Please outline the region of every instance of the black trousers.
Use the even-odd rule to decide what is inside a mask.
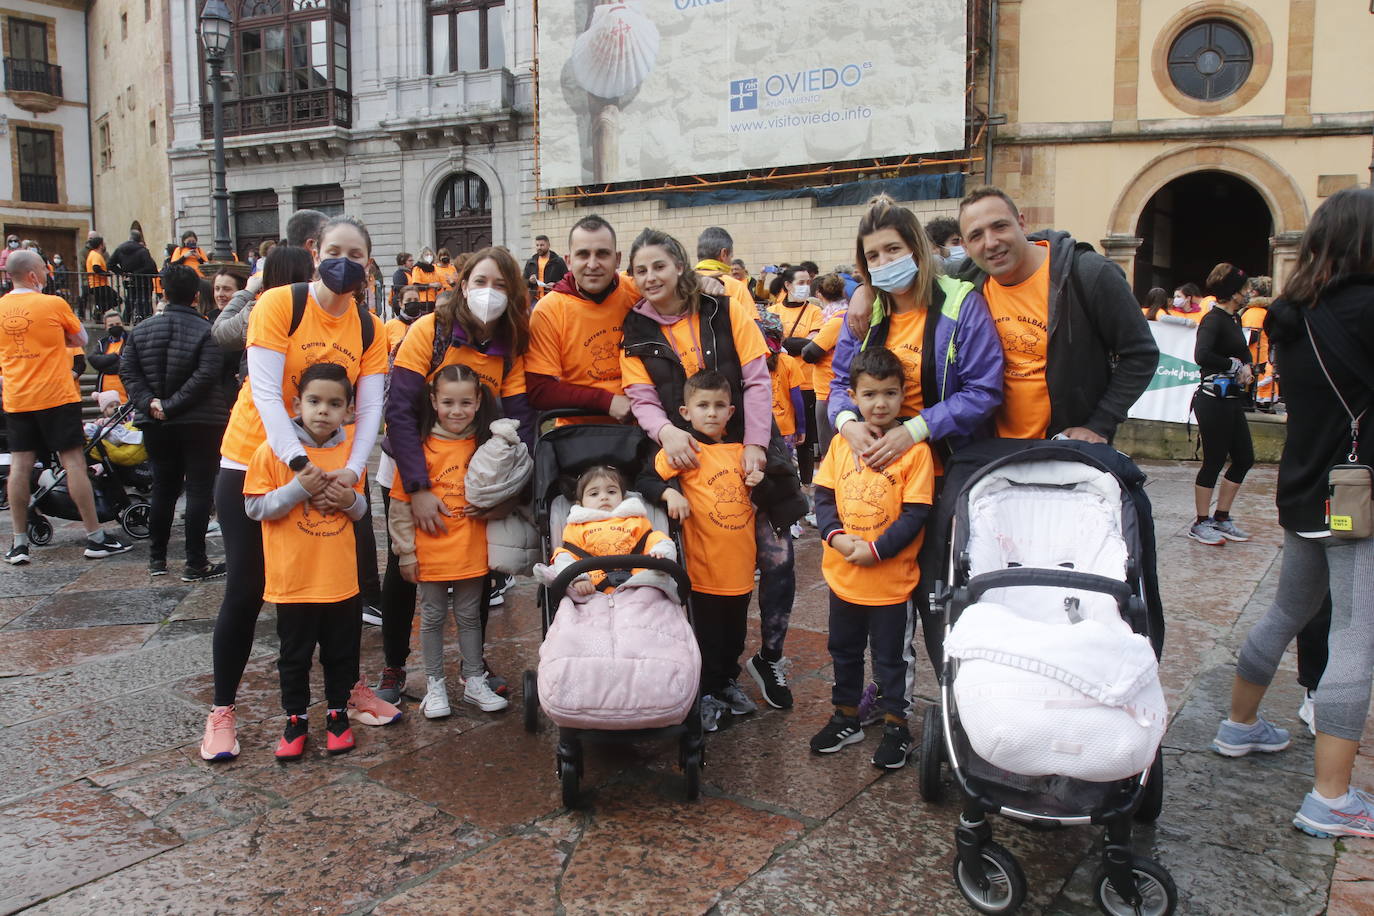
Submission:
[[[1229,455],[1230,464],[1225,473],[1225,479],[1237,484],[1243,483],[1246,475],[1254,462],[1254,449],[1242,401],[1238,398],[1217,398],[1199,391],[1194,397],[1193,405],[1203,450],[1203,460],[1195,481],[1197,486],[1209,489],[1214,488]]]
[[[417,585],[406,581],[400,574],[398,559],[393,550],[388,526],[387,545],[387,561],[382,581],[379,607],[382,611],[383,650],[386,667],[405,668],[410,651],[410,642],[417,603]],[[481,600],[480,615],[484,635],[490,612],[491,579],[488,575]],[[384,511],[389,518],[391,499],[387,488],[383,493]]]
[[[810,486],[814,475],[817,435],[816,414],[816,398],[813,390],[802,390],[805,442],[797,448],[797,458],[800,478],[803,485]],[[802,425],[802,418],[797,418],[798,425]]]
[[[883,606],[862,606],[847,602],[832,593],[830,599],[828,648],[833,662],[834,680],[832,703],[838,707],[858,707],[864,684],[864,658],[866,649],[871,649],[875,677],[881,692],[879,703],[886,714],[907,719],[913,667],[911,649],[913,619],[910,602]]]
[[[361,621],[358,595],[340,602],[324,604],[285,604],[277,606],[277,628],[280,644],[278,664],[283,708],[288,715],[303,715],[311,702],[309,673],[317,645],[324,678],[326,700],[328,709],[344,709],[359,675]]]
[[[144,443],[148,451],[153,477],[150,526],[150,559],[165,561],[177,502],[183,490],[186,494],[185,535],[186,564],[191,567],[201,568],[207,565],[206,532],[210,516],[215,483],[219,467],[219,456],[223,427],[212,425],[182,425],[167,427],[154,425],[144,429]]]
[[[719,596],[693,591],[691,597],[694,629],[702,659],[701,694],[714,692],[724,688],[729,681],[737,678],[741,671],[739,659],[744,650],[748,621],[748,609],[751,593],[738,596]]]
[[[1316,691],[1324,673],[1329,657],[1329,634],[1332,610],[1332,601],[1329,591],[1324,599],[1319,611],[1297,635],[1296,639],[1298,679],[1299,684],[1309,691]]]
[[[246,471],[220,468],[215,489],[215,501],[225,549],[227,569],[225,592],[215,627],[213,639],[214,683],[214,706],[232,705],[252,648],[255,630],[265,588],[265,575],[261,525],[245,514],[243,490]]]
[[[382,587],[378,572],[376,539],[373,524],[373,516],[371,507],[370,484],[365,473],[363,482],[367,510],[363,517],[354,523],[358,579],[362,603],[380,608],[382,597]]]

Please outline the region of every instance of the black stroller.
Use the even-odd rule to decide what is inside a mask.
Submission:
[[[1120,628],[1119,616],[1135,634],[1152,635],[1146,604],[1147,576],[1142,573],[1142,531],[1130,489],[1111,468],[1125,460],[1109,447],[1051,441],[1001,442],[991,449],[991,459],[944,499],[954,499],[947,584],[935,583],[935,610],[943,613],[946,640],[967,610],[980,600],[1027,608],[1033,603],[1076,623],[1083,607]],[[955,883],[971,905],[983,913],[1012,913],[1021,906],[1027,891],[1026,878],[1010,851],[993,841],[987,813],[1000,814],[1038,830],[1092,824],[1106,826],[1103,863],[1091,880],[1096,904],[1110,916],[1168,916],[1177,906],[1177,890],[1169,873],[1154,860],[1132,854],[1132,824],[1157,820],[1162,804],[1162,754],[1156,742],[1152,764],[1130,778],[1096,781],[1060,775],[1025,776],[994,765],[975,752],[955,695],[962,662],[945,651],[939,661],[940,705],[926,708],[921,748],[920,792],[927,801],[938,801],[942,793],[941,764],[948,761],[965,802],[956,833]],[[1089,524],[1077,498],[1105,507]],[[1003,498],[998,514],[988,510],[994,498]],[[1102,520],[1119,518],[1119,531]],[[1162,738],[1162,714],[1154,720]],[[1149,659],[1149,647],[1137,647]]]
[[[534,457],[534,512],[544,558],[550,556],[564,526],[573,500],[576,477],[594,465],[614,465],[631,482],[653,457],[655,447],[637,426],[602,423],[581,423],[554,427],[537,439]],[[700,792],[700,776],[704,763],[704,743],[699,704],[694,701],[683,723],[660,728],[609,730],[560,727],[555,766],[560,779],[563,803],[570,808],[577,807],[583,767],[583,741],[624,744],[672,739],[679,741],[679,763],[685,774],[687,800],[696,800]],[[610,572],[637,569],[655,569],[672,576],[684,603],[690,591],[690,579],[682,566],[669,560],[643,555],[597,557],[580,560],[565,568],[550,586],[539,588],[538,600],[542,616],[542,633],[546,635],[565,593],[577,576],[596,570]],[[523,676],[524,727],[532,733],[538,729],[539,697],[536,671],[526,670]],[[588,416],[577,410],[556,410],[543,415],[541,422],[559,418]],[[651,519],[658,530],[668,531],[666,514],[651,508]]]
[[[131,497],[126,489],[125,480],[141,484],[138,470],[118,467],[110,459],[104,443],[112,430],[126,422],[133,413],[133,404],[124,404],[111,416],[102,421],[84,447],[99,522],[118,521],[125,532],[136,540],[150,537],[151,504],[144,499]],[[54,459],[47,467],[35,469],[34,487],[30,497],[27,529],[30,542],[38,547],[50,543],[54,529],[49,517],[79,521],[80,515],[67,487],[65,469]]]

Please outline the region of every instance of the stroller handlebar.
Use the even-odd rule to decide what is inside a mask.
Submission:
[[[555,602],[561,601],[574,579],[581,575],[592,571],[631,570],[639,568],[656,570],[667,574],[673,578],[679,590],[679,600],[685,603],[691,588],[691,581],[685,569],[674,561],[646,555],[614,555],[577,561],[564,569],[549,587],[550,598]]]
[[[998,588],[1021,586],[1057,587],[1086,590],[1110,595],[1120,603],[1128,600],[1134,593],[1131,585],[1127,582],[1100,575],[1060,568],[1052,569],[1028,567],[1013,567],[980,574],[969,580],[968,585],[971,601],[977,601],[988,591]]]

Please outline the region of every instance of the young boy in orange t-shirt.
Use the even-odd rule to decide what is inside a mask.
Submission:
[[[844,438],[836,436],[815,479],[817,521],[824,541],[822,571],[831,592],[828,647],[834,664],[833,717],[809,744],[814,753],[833,753],[864,738],[857,712],[864,683],[864,650],[870,645],[885,721],[884,736],[872,759],[874,766],[895,770],[905,765],[913,746],[907,723],[913,623],[911,596],[920,580],[917,558],[933,496],[934,475],[929,444],[919,442],[881,470],[863,465]],[[870,348],[857,355],[851,365],[851,394],[867,426],[881,432],[898,426],[905,383],[902,362],[887,348]]]
[[[763,477],[761,470],[746,476],[742,468],[743,444],[720,441],[734,410],[729,382],[716,370],[702,370],[686,380],[680,414],[689,423],[700,446],[696,453],[697,467],[675,468],[664,451],[657,453],[654,468],[660,478],[670,483],[661,496],[671,518],[682,523],[686,567],[693,584],[691,599],[695,631],[702,657],[701,714],[705,730],[714,731],[724,710],[738,716],[754,711],[758,707],[737,685],[747,628],[747,612],[754,585],[755,552],[754,517],[751,490]]]
[[[262,443],[254,453],[244,480],[245,510],[249,518],[262,522],[266,583],[263,600],[276,603],[280,644],[278,665],[283,707],[289,717],[275,754],[279,760],[294,760],[303,756],[308,730],[306,711],[311,702],[309,676],[313,653],[318,645],[327,701],[327,750],[339,754],[355,747],[347,713],[350,691],[358,679],[361,623],[353,521],[363,517],[367,508],[361,484],[349,489],[327,475],[346,466],[352,448],[344,428],[354,396],[345,367],[332,363],[316,363],[302,373],[294,406],[296,432],[310,461],[300,473],[294,472],[274,454],[269,443]]]

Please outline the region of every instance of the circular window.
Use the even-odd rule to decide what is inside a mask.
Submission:
[[[1233,23],[1221,20],[1205,20],[1189,26],[1180,33],[1169,49],[1167,63],[1170,80],[1179,91],[1192,98],[1204,101],[1213,101],[1225,98],[1236,92],[1250,75],[1254,60],[1253,49],[1247,36]]]

